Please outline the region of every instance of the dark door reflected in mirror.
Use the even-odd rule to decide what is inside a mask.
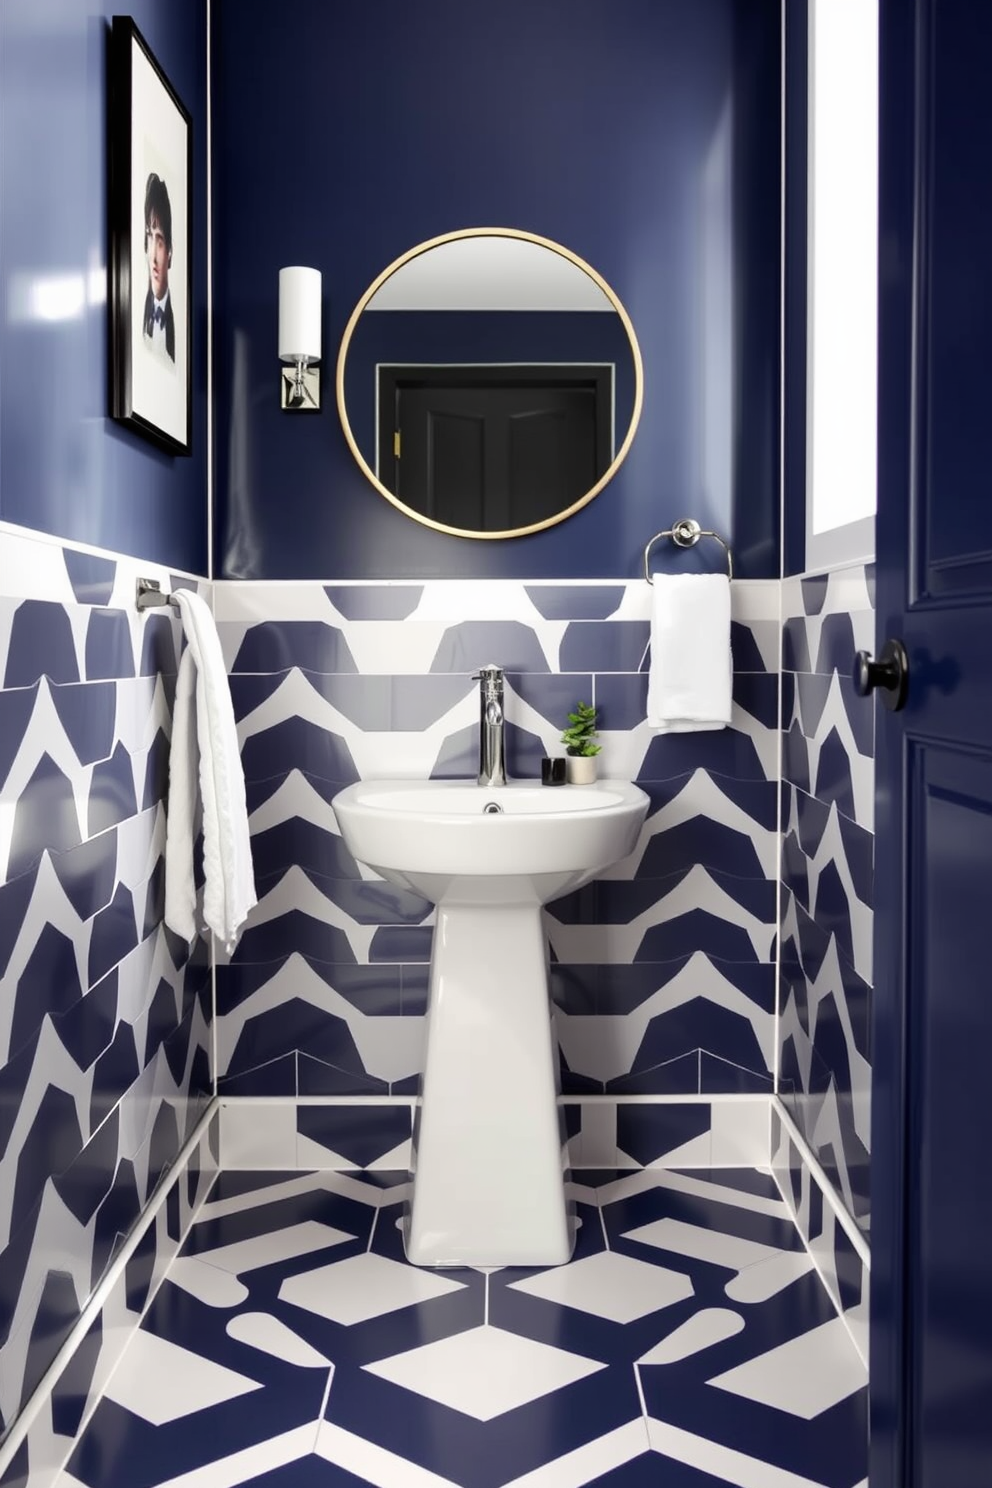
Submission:
[[[642,389],[640,356],[632,326],[620,301],[595,271],[562,246],[505,228],[455,233],[416,247],[379,275],[356,307],[343,338],[337,369],[338,406],[345,435],[360,467],[381,494],[414,519],[456,535],[489,538],[522,535],[562,520],[591,500],[613,475],[629,448],[640,412]]]
[[[613,366],[462,366],[379,367],[378,476],[383,483],[405,506],[437,523],[475,531],[505,531],[552,519],[579,500],[604,476],[612,461]]]

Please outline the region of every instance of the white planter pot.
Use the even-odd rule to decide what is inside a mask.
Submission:
[[[566,756],[566,773],[567,783],[575,785],[591,784],[596,781],[598,772],[597,758],[593,756]]]

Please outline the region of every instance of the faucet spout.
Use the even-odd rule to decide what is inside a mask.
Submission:
[[[504,673],[501,667],[491,664],[481,668],[475,679],[480,681],[480,743],[478,785],[483,786],[497,786],[506,784],[504,734]]]

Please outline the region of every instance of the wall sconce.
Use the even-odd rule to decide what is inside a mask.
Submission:
[[[320,385],[319,370],[313,363],[319,362],[321,355],[321,272],[312,268],[294,266],[279,269],[279,314],[278,353],[281,361],[294,364],[292,370],[283,369],[280,380],[282,409],[293,411],[320,411]]]

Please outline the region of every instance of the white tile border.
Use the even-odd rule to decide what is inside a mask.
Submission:
[[[206,577],[173,567],[158,560],[138,557],[51,535],[0,521],[0,598],[48,600],[68,604],[77,603],[62,557],[63,549],[113,561],[117,566],[117,579],[111,601],[112,607],[134,607],[134,581],[139,576],[157,579],[168,589],[172,578],[182,578],[196,584],[199,593],[209,592],[210,585]]]
[[[220,1118],[220,1167],[225,1170],[308,1172],[317,1171],[364,1172],[353,1162],[298,1131],[297,1112],[300,1107],[371,1109],[394,1107],[408,1110],[412,1121],[415,1099],[409,1096],[325,1097],[221,1097],[217,1101]],[[396,1162],[408,1166],[409,1156],[408,1143],[403,1143],[396,1153]],[[381,1157],[366,1165],[370,1172],[387,1166]]]
[[[767,1095],[698,1094],[681,1096],[620,1095],[560,1096],[559,1107],[580,1109],[582,1117],[580,1130],[568,1140],[568,1154],[573,1171],[621,1166],[635,1170],[642,1165],[617,1150],[617,1110],[622,1107],[665,1107],[708,1106],[711,1111],[711,1128],[700,1137],[659,1157],[651,1167],[769,1167],[771,1162],[770,1135],[771,1096]],[[219,1103],[221,1168],[264,1171],[357,1171],[356,1164],[298,1133],[296,1111],[302,1106],[363,1108],[400,1107],[415,1112],[417,1100],[412,1096],[302,1097],[219,1097]],[[406,1144],[394,1154],[397,1163],[408,1158]],[[372,1172],[387,1165],[384,1157],[367,1165]]]
[[[830,1208],[865,1267],[870,1270],[870,1247],[864,1236],[837,1195],[831,1183],[781,1100],[777,1096],[771,1098],[774,1103],[774,1112],[781,1122],[784,1130],[796,1148],[803,1164],[809,1171],[812,1180],[820,1190],[826,1206]],[[783,1195],[789,1203],[788,1195]]]
[[[841,1201],[830,1181],[778,1096],[771,1101],[771,1171],[784,1203],[831,1301],[846,1327],[855,1349],[867,1369],[869,1363],[870,1340],[869,1310],[871,1258],[869,1243]],[[845,1308],[837,1275],[835,1234],[838,1227],[843,1230],[861,1265],[861,1289],[858,1304]],[[788,1148],[793,1146],[800,1160],[802,1194],[797,1206],[785,1171],[792,1167],[788,1160]],[[820,1192],[822,1204],[822,1227],[817,1235],[809,1234],[809,1191],[813,1185]],[[776,1122],[778,1126],[778,1143],[775,1139]]]
[[[650,619],[650,588],[642,578],[515,579],[338,579],[332,577],[297,580],[264,580],[214,579],[217,620],[258,623],[265,620],[320,619],[353,625],[364,622],[343,620],[325,589],[386,589],[419,591],[420,599],[410,618],[424,624],[450,625],[469,618],[516,619],[535,625],[560,624],[543,616],[525,591],[534,589],[619,590],[623,592],[614,611],[600,623]],[[765,620],[777,622],[780,579],[734,580],[732,587],[733,619],[742,622]],[[404,624],[404,619],[363,623]]]

